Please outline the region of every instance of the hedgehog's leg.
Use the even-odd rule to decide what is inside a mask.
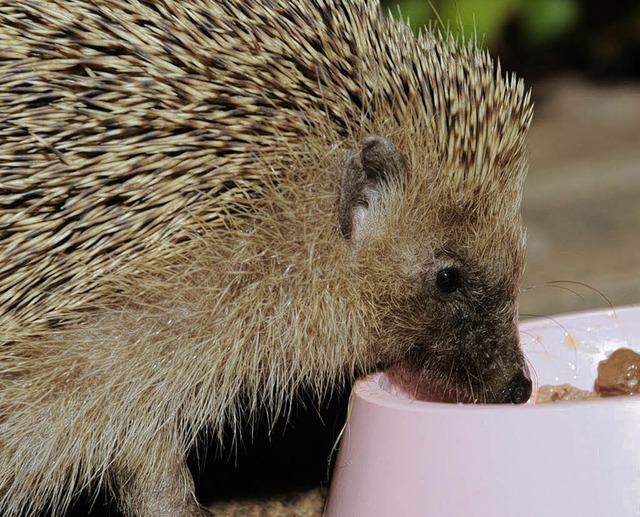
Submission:
[[[195,497],[193,479],[186,462],[186,458],[181,446],[159,437],[149,448],[149,454],[135,459],[127,458],[126,467],[115,465],[112,474],[119,506],[127,516],[144,517],[209,517],[213,515],[198,504]]]

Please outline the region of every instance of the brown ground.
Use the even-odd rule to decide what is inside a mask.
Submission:
[[[537,110],[530,137],[531,168],[526,184],[523,211],[529,234],[528,261],[524,287],[538,286],[524,291],[521,300],[522,315],[543,315],[589,308],[640,302],[640,85],[593,85],[571,78],[565,78],[533,87]],[[280,517],[313,517],[322,515],[325,488],[314,487],[260,499],[233,499],[209,506],[218,517]],[[550,285],[556,281],[577,282],[586,286],[570,283]]]
[[[535,88],[540,101],[530,139],[531,167],[525,190],[523,213],[529,230],[528,257],[525,286],[541,285],[551,281],[565,280],[583,283],[602,292],[613,305],[640,303],[640,85],[591,85],[569,78]],[[521,313],[526,314],[548,314],[607,305],[607,301],[595,292],[582,287],[567,285],[578,291],[584,300],[569,292],[549,287],[526,291],[521,297]]]

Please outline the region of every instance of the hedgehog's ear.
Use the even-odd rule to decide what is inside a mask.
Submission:
[[[380,202],[381,191],[391,183],[395,182],[406,170],[406,162],[397,147],[386,139],[379,136],[369,136],[364,140],[360,149],[347,157],[343,169],[340,188],[339,215],[339,225],[341,233],[344,238],[358,240]]]

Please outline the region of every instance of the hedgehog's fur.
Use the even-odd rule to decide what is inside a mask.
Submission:
[[[208,426],[215,432],[264,408],[277,415],[301,386],[309,386],[320,395],[338,379],[382,365],[404,363],[454,390],[476,391],[474,398],[492,400],[499,372],[509,375],[523,365],[515,331],[516,297],[523,264],[523,240],[519,209],[525,166],[522,143],[531,117],[531,103],[520,82],[504,77],[484,51],[428,32],[416,38],[405,24],[383,18],[376,2],[365,0],[226,1],[200,0],[14,0],[0,3],[0,512],[3,516],[32,515],[47,507],[60,515],[80,489],[111,488],[126,514],[197,515],[192,484],[182,457],[200,430]],[[368,135],[380,135],[400,149],[408,172],[383,184],[356,236],[341,235],[337,211],[341,171]],[[466,286],[452,302],[432,289],[431,272],[452,263],[464,271]]]

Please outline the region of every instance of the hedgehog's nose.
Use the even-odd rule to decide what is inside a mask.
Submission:
[[[529,376],[528,370],[525,368],[523,371],[519,372],[511,378],[511,379],[500,391],[498,395],[498,403],[507,403],[518,404],[523,403],[529,400],[532,390],[532,382]]]

